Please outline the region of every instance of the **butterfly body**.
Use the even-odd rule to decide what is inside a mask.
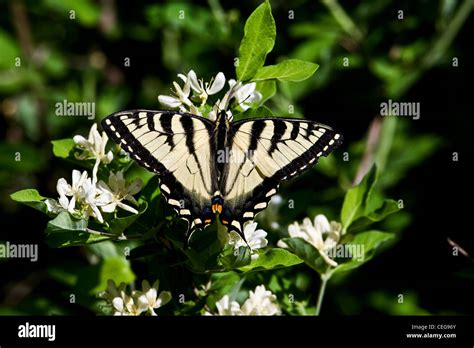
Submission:
[[[138,164],[160,175],[160,185],[161,191],[166,200],[182,218],[188,221],[188,237],[195,229],[201,229],[213,222],[217,216],[222,224],[230,231],[234,230],[244,238],[243,229],[244,222],[253,220],[257,213],[266,208],[272,196],[276,194],[280,183],[312,167],[321,156],[326,156],[342,142],[342,136],[328,127],[312,121],[271,117],[230,122],[225,111],[219,112],[215,121],[191,114],[168,111],[137,110],[114,113],[102,121],[103,127],[111,138],[120,145]]]

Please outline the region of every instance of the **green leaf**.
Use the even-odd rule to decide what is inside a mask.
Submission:
[[[238,284],[241,277],[240,277],[239,273],[232,271],[229,272],[217,273],[212,274],[211,279],[211,284],[209,290],[209,294],[216,299],[216,301],[223,297],[224,295],[229,294],[236,284]]]
[[[294,253],[298,257],[304,261],[307,265],[316,271],[320,274],[324,274],[328,269],[328,265],[321,256],[318,250],[311,244],[305,240],[301,238],[297,237],[298,238],[285,238],[281,240],[288,245],[290,251]]]
[[[20,50],[17,42],[7,31],[0,30],[0,46],[2,50],[2,54],[0,56],[0,68],[9,68],[15,66],[15,58],[20,56]]]
[[[393,141],[396,131],[398,119],[395,117],[384,117],[382,123],[381,127],[380,140],[376,151],[375,158],[375,162],[380,172],[383,173],[391,151],[393,145]]]
[[[350,232],[355,232],[353,231],[359,230],[368,226],[374,223],[382,220],[389,215],[390,215],[399,211],[398,202],[394,200],[388,199],[384,200],[381,206],[368,214],[369,215],[362,216],[354,221],[351,225],[349,229]]]
[[[276,81],[274,80],[267,80],[263,81],[260,81],[256,83],[256,91],[260,92],[262,96],[262,101],[261,99],[260,104],[262,104],[267,100],[271,98],[275,95],[276,91]]]
[[[47,6],[57,11],[62,13],[65,18],[69,19],[71,15],[70,11],[74,11],[75,18],[83,25],[87,27],[91,27],[97,24],[99,20],[100,16],[100,9],[98,5],[94,2],[90,0],[74,1],[76,0],[46,0],[45,2]]]
[[[364,253],[357,255],[353,253],[351,260],[344,263],[340,263],[337,267],[332,270],[333,273],[341,272],[350,270],[355,268],[370,260],[374,255],[378,247],[383,243],[395,237],[394,233],[390,233],[374,230],[370,230],[358,234],[353,237],[353,239],[348,243],[343,244],[347,250],[360,250]]]
[[[79,272],[77,282],[74,288],[77,288],[79,292],[86,293],[90,295],[96,295],[100,292],[106,290],[108,279],[112,279],[116,284],[120,284],[122,282],[129,284],[135,280],[135,275],[131,269],[129,261],[123,256],[113,256],[103,259],[98,265],[94,265],[82,268]]]
[[[273,48],[276,36],[276,28],[274,19],[271,12],[270,2],[265,1],[250,15],[246,22],[244,30],[244,35],[239,48],[239,61],[236,70],[236,74],[239,80],[243,81],[247,81],[253,78],[257,72],[264,64],[267,55]]]
[[[215,308],[215,303],[220,300],[223,296],[228,295],[231,301],[236,299],[243,283],[245,281],[245,277],[241,277],[239,273],[230,271],[232,272],[216,273],[212,274],[211,281],[211,285],[208,292],[209,296],[207,298],[206,302],[211,308]]]
[[[96,255],[101,258],[107,258],[117,256],[121,256],[119,255],[123,254],[118,252],[118,245],[116,244],[112,241],[106,241],[99,243],[91,244],[87,246],[87,249]]]
[[[36,189],[25,189],[16,192],[10,195],[10,198],[13,200],[24,204],[40,211],[47,214],[48,210],[46,204],[43,202],[46,198],[40,195]]]
[[[88,244],[89,243],[93,243],[108,239],[108,237],[92,234],[87,232],[87,220],[83,219],[77,219],[73,217],[67,212],[62,212],[55,218],[48,222],[46,230],[46,242],[51,247],[63,247]]]
[[[213,224],[200,231],[193,233],[189,242],[189,248],[182,251],[188,258],[187,265],[192,271],[198,273],[223,271],[222,263],[217,262],[223,249],[219,240],[218,241],[217,225]],[[171,239],[172,242],[176,243],[169,234],[175,232],[172,230],[167,232],[167,237]],[[182,240],[182,234],[180,231],[181,239]]]
[[[53,153],[56,157],[63,158],[67,158],[69,157],[71,152],[75,147],[75,143],[73,139],[68,138],[66,139],[57,140],[51,141],[51,142],[53,146]]]
[[[346,193],[341,211],[341,221],[345,232],[352,222],[364,214],[369,198],[377,177],[377,170],[375,164],[371,169],[357,186],[350,188]]]
[[[252,79],[252,81],[259,81],[277,79],[281,81],[301,81],[307,79],[313,75],[319,67],[320,65],[309,62],[301,60],[295,59],[289,59],[281,62],[275,65],[264,66],[258,70],[256,74]]]
[[[268,117],[273,116],[272,112],[268,107],[264,106],[260,106],[260,107],[253,109],[248,109],[244,112],[240,114],[238,114],[239,119],[255,118],[260,117]]]
[[[233,247],[227,248],[220,256],[219,254],[218,262],[224,266],[225,270],[229,271],[238,268],[248,265],[251,261],[251,257],[250,248],[245,246],[241,246],[235,251]]]
[[[143,201],[138,208],[138,214],[126,213],[129,215],[122,217],[116,217],[112,219],[109,223],[109,227],[111,232],[118,235],[122,233],[131,225],[147,210],[148,204],[146,201]]]
[[[259,255],[259,257],[251,262],[252,263],[239,269],[246,272],[251,271],[268,270],[289,267],[302,263],[303,261],[302,259],[293,253],[285,249],[279,248],[272,248]]]

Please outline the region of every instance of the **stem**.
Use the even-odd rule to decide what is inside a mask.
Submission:
[[[349,34],[355,41],[360,42],[364,36],[360,30],[345,11],[336,0],[322,0],[322,2],[328,9],[331,14],[347,34]]]
[[[434,44],[422,61],[422,67],[427,69],[434,65],[442,55],[443,55],[454,39],[462,26],[469,15],[471,11],[474,6],[474,0],[465,0],[458,10],[449,24],[447,28]]]
[[[101,231],[97,231],[89,228],[86,228],[85,232],[91,234],[103,236],[111,238],[118,240],[122,240],[139,239],[142,237],[140,236],[128,236],[128,237],[124,235],[123,234],[119,235],[114,234]]]
[[[318,296],[315,314],[317,316],[319,316],[324,296],[327,283],[330,277],[324,274],[322,275],[321,276],[321,283]]]

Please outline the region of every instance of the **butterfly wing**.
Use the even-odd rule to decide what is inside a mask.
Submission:
[[[160,186],[162,194],[180,217],[188,221],[189,225],[188,235],[195,228],[211,224],[215,216],[211,212],[210,205],[212,194],[217,188],[215,176],[214,146],[212,141],[213,125],[209,120],[190,114],[165,111],[139,110],[130,110],[112,114],[102,121],[102,126],[109,136],[117,143],[139,164],[147,169],[160,175]]]
[[[269,201],[277,192],[280,182],[287,180],[301,173],[314,165],[321,156],[326,156],[342,143],[342,136],[327,126],[312,121],[280,118],[265,118],[239,121],[231,125],[228,145],[232,156],[226,165],[220,183],[220,190],[224,198],[226,208],[221,218],[226,220],[230,230],[234,230],[243,236],[243,224],[249,220],[253,220],[256,214],[267,207]]]

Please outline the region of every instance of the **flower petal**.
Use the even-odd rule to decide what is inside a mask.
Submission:
[[[183,80],[184,82],[189,81],[190,86],[195,92],[199,93],[199,94],[203,92],[198,80],[197,77],[196,73],[192,70],[188,71],[187,80]]]
[[[113,202],[112,203],[102,206],[101,205],[101,210],[106,213],[111,213],[115,211],[117,206],[117,203]]]
[[[159,95],[158,98],[159,102],[165,106],[172,108],[176,108],[178,107],[182,104],[180,100],[174,97],[163,95]]]
[[[58,179],[56,187],[57,191],[58,192],[60,196],[69,195],[73,194],[71,193],[72,189],[71,187],[64,178],[59,178],[61,179]]]
[[[138,214],[138,211],[132,207],[129,206],[119,201],[118,200],[117,204],[119,207],[134,214]]]
[[[76,144],[81,146],[87,149],[90,149],[91,147],[91,143],[86,139],[83,136],[79,135],[75,135],[73,138],[73,140]]]
[[[217,93],[220,91],[221,91],[225,84],[225,75],[221,72],[219,72],[216,76],[215,80],[212,83],[206,90],[207,94],[212,95]]]
[[[115,310],[119,312],[123,312],[124,308],[124,300],[120,297],[116,297],[112,300],[112,304]]]
[[[314,221],[314,225],[317,230],[322,234],[329,232],[331,230],[329,222],[325,215],[321,214],[319,214],[315,216]]]
[[[166,304],[171,300],[172,296],[170,292],[168,291],[162,291],[159,295],[157,300],[156,303],[156,307],[154,308],[158,308]]]

